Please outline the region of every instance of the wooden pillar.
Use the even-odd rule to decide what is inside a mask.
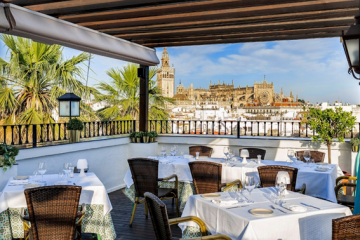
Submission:
[[[140,66],[140,67],[139,72],[138,70],[140,81],[140,92],[139,113],[139,131],[147,132],[148,130],[148,120],[149,100],[149,66],[141,65]],[[140,69],[144,69],[142,70],[140,70]]]

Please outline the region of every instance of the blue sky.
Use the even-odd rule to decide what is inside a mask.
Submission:
[[[255,81],[262,81],[265,74],[267,81],[274,83],[275,92],[280,92],[281,86],[285,94],[289,94],[292,89],[294,95],[314,103],[325,101],[335,102],[335,100],[352,103],[360,103],[360,87],[355,79],[347,73],[348,68],[345,56],[339,38],[330,38],[326,39],[317,39],[256,43],[213,45],[182,47],[174,47],[168,48],[170,59],[170,64],[174,64],[176,71],[176,86],[181,80],[185,87],[193,83],[195,87],[209,88],[209,80],[213,83],[219,81],[229,83],[233,80],[235,86],[252,86]],[[100,56],[95,56],[91,61],[91,71],[89,79],[89,85],[95,85],[99,80],[110,81],[105,71],[113,67],[123,67],[126,62]],[[79,51],[65,47],[64,52],[65,58],[69,58],[80,53]],[[0,41],[0,57],[6,57],[6,49]],[[162,48],[157,48],[157,54],[160,59],[163,50]]]

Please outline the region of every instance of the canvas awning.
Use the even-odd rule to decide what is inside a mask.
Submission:
[[[35,41],[50,44],[57,44],[83,51],[117,59],[132,62],[149,66],[157,65],[159,61],[156,54],[155,49],[150,48],[134,43],[106,34],[62,20],[40,13],[21,7],[11,4],[0,4],[0,32],[7,34],[33,39]]]

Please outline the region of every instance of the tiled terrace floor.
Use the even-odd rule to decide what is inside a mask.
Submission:
[[[145,218],[144,209],[144,204],[140,204],[137,208],[135,218],[132,227],[129,227],[129,223],[133,204],[126,196],[124,193],[124,189],[110,193],[109,195],[113,208],[111,212],[113,222],[116,230],[117,238],[115,239],[128,240],[140,240],[144,239],[149,240],[156,240],[156,239],[152,225],[150,215],[148,219]],[[176,213],[175,204],[173,207],[170,200],[166,200],[165,203],[167,204],[168,214],[170,219],[176,217]],[[181,237],[181,232],[180,228],[176,225],[171,226],[173,237]],[[93,240],[91,234],[83,234],[83,240]]]

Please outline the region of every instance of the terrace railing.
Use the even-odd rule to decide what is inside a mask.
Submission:
[[[10,145],[24,145],[24,147],[37,147],[38,145],[59,144],[68,140],[68,136],[67,123],[45,123],[47,124],[15,125],[4,125],[0,126],[0,141],[5,142]],[[84,122],[84,129],[81,131],[80,138],[92,140],[91,138],[106,136],[111,136],[124,134],[128,134],[136,130],[136,121],[130,120],[125,120],[123,121],[108,121],[102,122],[98,121],[92,122]]]
[[[262,121],[219,121],[211,120],[207,121],[195,120],[149,120],[149,131],[155,131],[159,134],[200,135],[233,136],[239,138],[244,136],[265,137],[281,137],[304,138],[309,138],[317,132],[311,130],[308,124],[297,121],[270,121],[266,120]],[[68,143],[68,136],[67,123],[51,123],[47,124],[27,125],[0,125],[0,142],[5,142],[10,145],[18,145],[22,147],[32,147]],[[84,141],[89,141],[94,140],[99,137],[104,137],[128,134],[138,130],[138,121],[132,120],[123,120],[125,121],[84,122],[84,128],[81,132],[80,138]],[[355,124],[351,132],[343,137],[350,138],[359,136],[360,122]]]

